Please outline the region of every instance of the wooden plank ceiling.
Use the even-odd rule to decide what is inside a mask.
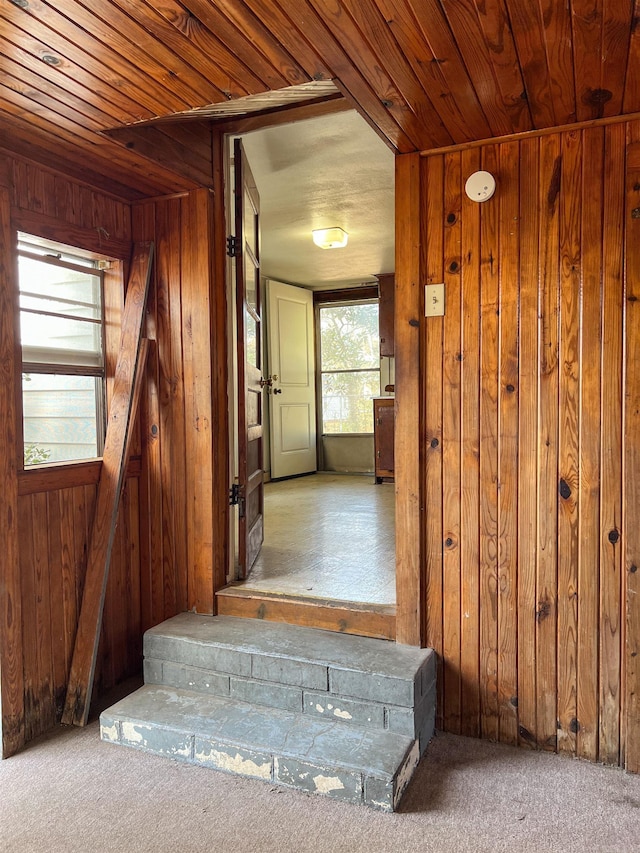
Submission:
[[[141,151],[104,135],[105,130],[313,81],[332,80],[395,151],[403,153],[640,110],[640,0],[244,0],[100,0],[7,0],[0,5],[0,145],[63,166],[130,198],[189,188],[199,183],[197,163],[187,176],[152,160],[153,144]],[[177,144],[184,153],[191,149],[187,123]]]

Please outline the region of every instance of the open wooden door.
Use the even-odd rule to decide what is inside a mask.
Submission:
[[[237,496],[239,507],[239,553],[238,574],[240,578],[246,578],[258,555],[264,538],[263,435],[263,387],[265,383],[262,377],[262,337],[259,252],[259,195],[243,151],[241,139],[234,141],[235,232],[234,253],[236,260],[237,355],[238,417],[238,473]]]

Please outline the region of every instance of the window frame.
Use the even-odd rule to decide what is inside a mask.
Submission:
[[[18,355],[16,392],[18,399],[18,450],[19,470],[26,473],[70,466],[85,466],[100,460],[103,452],[106,433],[107,393],[107,353],[105,279],[111,267],[111,259],[94,251],[53,241],[19,229],[16,234],[15,253],[16,287],[16,330]],[[45,461],[29,465],[25,464],[25,449],[30,442],[25,442],[24,421],[24,399],[23,378],[25,374],[52,376],[83,376],[93,378],[95,383],[96,456],[73,459]],[[22,309],[21,296],[29,291],[22,291],[19,264],[20,256],[51,265],[94,276],[98,280],[99,292],[99,317],[81,317],[31,309]],[[100,355],[94,364],[82,363],[82,358],[73,359],[73,351],[67,352],[68,358],[53,361],[39,360],[29,360],[24,356],[34,353],[35,347],[22,347],[21,320],[23,312],[45,316],[67,317],[100,326]],[[86,303],[86,307],[94,307],[92,303]]]
[[[316,340],[316,383],[317,433],[319,442],[324,436],[335,437],[346,436],[344,437],[374,436],[373,422],[371,432],[324,432],[323,386],[322,379],[324,373],[342,373],[349,374],[374,372],[378,374],[378,395],[380,392],[381,369],[379,358],[377,368],[359,368],[339,370],[322,370],[322,345],[321,312],[325,308],[347,307],[355,305],[362,305],[373,304],[377,305],[379,315],[379,298],[377,288],[363,288],[361,297],[356,291],[351,289],[345,293],[335,292],[314,293]]]

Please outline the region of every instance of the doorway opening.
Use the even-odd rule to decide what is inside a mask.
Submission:
[[[343,113],[244,134],[243,143],[260,196],[261,212],[261,283],[280,282],[310,292],[315,299],[314,325],[323,296],[350,291],[350,305],[378,303],[378,276],[392,276],[394,260],[394,156],[356,113]],[[394,492],[392,477],[376,477],[373,419],[374,397],[393,397],[393,356],[377,356],[377,385],[367,390],[371,428],[353,427],[338,431],[327,429],[321,414],[313,417],[314,447],[318,459],[305,470],[288,472],[282,478],[273,462],[274,434],[284,419],[304,421],[302,404],[275,419],[265,419],[264,470],[264,543],[251,570],[235,591],[343,604],[349,607],[393,611],[395,603]],[[277,367],[269,347],[265,345],[263,363],[265,414],[271,414],[287,393],[281,358]],[[315,249],[311,243],[311,228],[341,224],[350,236],[352,251]],[[314,331],[312,380],[314,396],[324,383]],[[263,320],[268,330],[275,320],[272,312],[265,310]],[[229,568],[229,582],[238,585],[236,563]],[[236,340],[237,318],[230,317],[231,341]],[[337,165],[356,174],[346,180]],[[284,329],[287,340],[292,338],[293,327]],[[295,239],[306,241],[301,250],[295,247]],[[263,292],[262,305],[266,310],[268,300]],[[236,520],[232,535],[237,542]],[[235,357],[232,374],[239,368]],[[288,362],[298,369],[296,360]]]

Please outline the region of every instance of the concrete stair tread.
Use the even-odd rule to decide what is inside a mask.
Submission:
[[[432,650],[401,646],[387,641],[286,624],[227,616],[211,616],[183,613],[147,631],[144,638],[145,686],[101,714],[101,738],[106,741],[216,769],[390,811],[395,809],[434,730],[436,658]]]
[[[145,632],[145,657],[169,660],[260,679],[292,684],[301,678],[300,685],[363,698],[371,698],[411,707],[431,684],[435,675],[435,664],[432,650],[397,645],[388,641],[284,624],[226,616],[213,617],[182,613]]]
[[[289,712],[181,689],[174,689],[153,685],[146,685],[101,714],[101,736],[106,740],[159,752],[150,745],[150,732],[155,729],[182,734],[182,738],[172,741],[177,746],[162,753],[184,758],[197,758],[198,744],[194,745],[195,756],[183,754],[180,745],[186,743],[185,736],[250,752],[294,759],[324,768],[334,767],[357,772],[387,783],[392,781],[414,747],[414,739],[397,733],[346,726],[336,721],[320,720]]]

